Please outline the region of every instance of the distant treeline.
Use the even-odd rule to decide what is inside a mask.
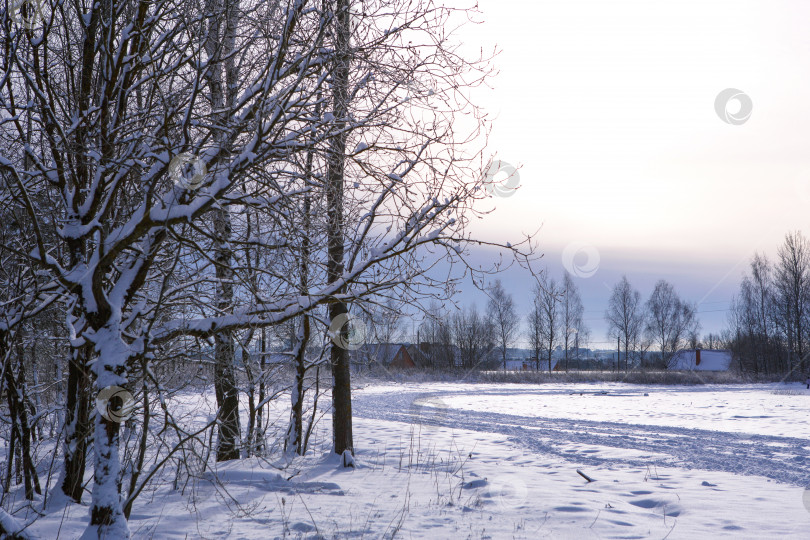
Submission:
[[[810,349],[810,244],[800,231],[786,234],[783,244],[778,248],[776,260],[772,262],[763,254],[755,254],[750,263],[750,273],[746,274],[732,303],[729,318],[729,328],[723,337],[734,354],[735,362],[742,371],[758,374],[788,373],[795,377],[807,374]]]

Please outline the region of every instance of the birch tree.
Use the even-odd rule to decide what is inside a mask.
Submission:
[[[778,296],[778,300],[784,308],[784,326],[788,349],[791,354],[791,364],[795,363],[801,372],[806,372],[807,363],[805,357],[805,344],[808,338],[808,318],[810,314],[810,243],[798,230],[796,232],[785,235],[785,241],[779,248],[777,252],[778,259],[775,270],[775,288]]]
[[[563,344],[565,368],[566,372],[568,371],[569,352],[572,341],[578,345],[580,333],[586,334],[583,321],[584,307],[578,289],[572,277],[569,272],[565,271],[562,286],[562,293],[560,301],[560,310],[563,332],[562,340]]]
[[[664,280],[658,280],[645,306],[647,317],[645,332],[661,351],[662,361],[666,364],[672,356],[691,335],[697,332],[698,324],[695,306],[681,299],[671,284]]]
[[[625,370],[629,369],[629,354],[640,334],[643,323],[643,314],[640,293],[632,288],[626,276],[623,276],[621,280],[613,287],[608,308],[605,313],[605,319],[608,324],[608,335],[618,339],[624,344],[625,360]]]
[[[511,296],[505,291],[500,280],[496,280],[494,284],[488,291],[489,297],[487,308],[487,316],[494,331],[497,345],[500,350],[502,363],[504,370],[506,370],[506,355],[508,347],[512,344],[517,336],[519,329],[519,319],[514,306],[514,301]]]
[[[530,340],[534,342],[535,352],[542,352],[547,363],[548,372],[552,371],[552,360],[554,350],[560,342],[563,331],[561,326],[560,301],[563,292],[554,279],[548,276],[546,271],[539,276],[538,282],[534,288],[534,310],[530,316]],[[540,357],[538,353],[538,363]]]

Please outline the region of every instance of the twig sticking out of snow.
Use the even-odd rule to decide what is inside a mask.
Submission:
[[[581,470],[577,469],[576,472],[585,479],[589,483],[594,481],[595,480],[591,478],[582,472]]]
[[[355,468],[355,462],[354,457],[351,452],[351,451],[347,449],[343,452],[342,457],[343,467],[346,468],[348,467]]]

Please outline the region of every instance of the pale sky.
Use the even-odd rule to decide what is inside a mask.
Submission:
[[[624,272],[646,299],[656,279],[669,279],[686,299],[699,303],[704,333],[724,328],[728,304],[754,251],[763,251],[772,258],[785,233],[796,228],[810,234],[810,73],[810,2],[744,1],[479,0],[485,23],[463,29],[464,43],[501,48],[492,90],[477,92],[474,98],[495,116],[488,152],[520,168],[521,188],[512,197],[493,199],[497,210],[475,230],[480,236],[509,241],[541,226],[541,250],[552,274],[562,274],[562,251],[569,244],[593,246],[600,256],[594,276],[577,280],[583,292],[594,342],[605,341],[604,312],[611,287]],[[726,88],[737,88],[752,99],[753,112],[742,125],[727,124],[715,113],[715,98]],[[528,279],[515,271],[504,276],[505,287],[516,297],[521,313],[529,311]],[[469,300],[484,308],[485,299],[468,288]],[[736,114],[740,102],[730,101],[727,112]]]

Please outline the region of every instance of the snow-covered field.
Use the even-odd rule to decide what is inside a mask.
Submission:
[[[135,537],[158,538],[652,538],[810,538],[810,498],[804,489],[810,480],[810,394],[803,386],[782,384],[686,387],[613,384],[482,385],[433,383],[429,384],[375,384],[354,390],[356,470],[341,470],[327,452],[330,420],[324,416],[314,434],[314,452],[303,458],[231,462],[186,487],[161,484],[136,502],[130,524]],[[76,538],[87,521],[87,507],[56,500],[29,530],[40,538]],[[206,409],[190,398],[187,403],[203,415]],[[279,404],[280,423],[284,422],[283,404]],[[576,470],[594,479],[588,483]]]

